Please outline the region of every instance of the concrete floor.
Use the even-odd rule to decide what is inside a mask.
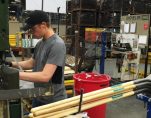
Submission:
[[[141,101],[137,99],[136,100],[136,96],[132,96],[130,97],[129,97],[115,101],[111,103],[108,103],[107,105],[106,118],[146,118],[147,108],[144,108],[144,103]]]
[[[141,101],[137,99],[136,98],[135,94],[134,96],[129,97],[118,100],[107,104],[106,117],[107,118],[146,118],[147,108],[144,108],[144,102]],[[116,78],[120,77],[120,75],[117,70],[116,64],[116,60],[114,59],[106,59],[105,64],[105,74],[107,74],[114,78]],[[99,65],[98,61],[96,65],[96,66],[94,70],[94,71],[98,71]],[[142,69],[145,67],[141,67]],[[115,82],[114,84],[116,84]]]

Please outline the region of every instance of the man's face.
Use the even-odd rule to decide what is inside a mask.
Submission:
[[[39,39],[40,39],[44,36],[42,24],[36,24],[38,25],[34,25],[30,30],[31,34],[33,34],[33,37]]]

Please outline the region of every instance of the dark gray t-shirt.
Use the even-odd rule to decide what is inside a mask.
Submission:
[[[35,64],[33,70],[35,72],[42,71],[46,63],[47,64],[53,64],[57,65],[57,68],[52,78],[49,82],[50,83],[34,83],[35,87],[48,87],[48,89],[51,85],[54,92],[54,95],[50,97],[45,97],[37,98],[41,101],[47,104],[48,103],[54,102],[59,100],[64,99],[68,96],[66,96],[65,88],[63,82],[64,84],[64,68],[65,64],[66,48],[64,42],[58,35],[54,34],[54,35],[49,38],[50,39],[44,40],[44,39],[38,42],[35,48],[33,58],[35,60]]]

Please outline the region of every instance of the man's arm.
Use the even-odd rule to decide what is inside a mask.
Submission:
[[[12,62],[12,67],[19,68],[20,65],[22,68],[22,69],[27,70],[28,69],[32,69],[34,64],[34,60],[35,59],[31,58],[25,61],[18,62],[18,63],[17,65],[17,62]],[[18,65],[19,64],[19,67]]]
[[[29,81],[36,82],[49,82],[49,81],[52,77],[54,73],[56,70],[57,66],[53,64],[46,64],[44,68],[41,72],[29,72],[31,73],[24,72],[20,72],[19,75],[21,80]]]

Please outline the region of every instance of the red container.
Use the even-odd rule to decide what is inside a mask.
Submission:
[[[75,94],[78,95],[79,95],[82,88],[84,91],[84,93],[86,93],[101,89],[109,86],[110,78],[111,80],[110,76],[109,76],[105,74],[88,73],[77,73],[79,74],[74,74],[73,79],[74,77],[74,86]],[[101,105],[96,107],[91,108],[91,109],[85,111],[87,112],[89,117],[92,118],[105,118],[106,114],[106,104]]]

